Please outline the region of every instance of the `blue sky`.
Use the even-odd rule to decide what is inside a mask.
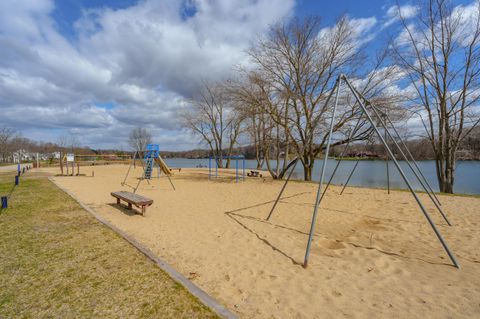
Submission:
[[[0,126],[5,125],[15,128],[26,137],[41,141],[55,141],[59,135],[76,135],[82,144],[97,148],[127,148],[127,138],[131,129],[137,126],[147,127],[154,134],[154,140],[162,145],[162,149],[179,150],[199,147],[198,141],[179,125],[178,115],[187,105],[186,100],[197,88],[199,81],[225,78],[232,74],[235,65],[249,62],[245,54],[252,41],[266,33],[270,25],[296,16],[321,15],[324,28],[332,25],[338,17],[346,13],[359,31],[359,38],[366,39],[370,54],[381,47],[388,36],[398,37],[399,29],[389,11],[397,2],[393,0],[381,1],[338,0],[334,1],[280,0],[145,0],[141,1],[121,0],[1,0],[0,5]],[[400,5],[413,15],[416,2],[400,0]],[[454,5],[468,5],[473,1],[457,0]]]

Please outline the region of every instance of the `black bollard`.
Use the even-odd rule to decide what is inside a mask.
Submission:
[[[6,196],[2,196],[1,199],[1,205],[2,209],[4,209],[8,208],[8,197]]]
[[[18,175],[16,176],[15,177],[15,185],[19,185],[19,175]]]

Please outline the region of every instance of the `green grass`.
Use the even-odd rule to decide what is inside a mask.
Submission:
[[[15,188],[9,200],[9,208],[0,212],[0,318],[92,318],[122,318],[126,317],[147,318],[216,318],[217,316],[126,241],[111,230],[100,223],[84,210],[71,198],[59,189],[45,177],[22,177],[20,185]],[[0,179],[0,194],[5,195],[13,187],[13,174],[1,174]]]

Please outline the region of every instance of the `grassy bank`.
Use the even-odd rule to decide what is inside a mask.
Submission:
[[[183,318],[216,318],[213,313],[142,254],[115,233],[101,224],[84,210],[71,198],[56,187],[45,176],[31,177],[26,176],[14,190],[9,201],[9,208],[0,212],[0,318],[25,317],[47,317],[66,318],[90,317]],[[13,175],[1,174],[0,179],[0,194],[4,195],[11,190],[13,183]]]

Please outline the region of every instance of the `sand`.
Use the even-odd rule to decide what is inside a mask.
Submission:
[[[440,196],[443,207],[454,226],[447,227],[426,195],[420,195],[452,250],[457,257],[462,269],[452,267],[448,258],[409,192],[393,191],[389,196],[384,189],[348,188],[342,196],[339,187],[331,187],[319,211],[317,225],[308,268],[302,266],[316,191],[315,183],[291,182],[269,223],[264,220],[283,183],[271,179],[249,178],[244,182],[236,184],[232,179],[209,181],[206,169],[184,169],[172,176],[177,190],[173,190],[165,177],[142,183],[137,193],[152,198],[155,203],[148,209],[145,217],[117,207],[110,191],[129,190],[128,186],[120,186],[128,166],[122,165],[95,167],[95,177],[55,177],[55,181],[72,192],[82,201],[117,226],[140,241],[215,298],[243,318],[480,318],[480,198],[452,196]],[[127,183],[134,186],[142,172],[137,168],[130,176]],[[92,168],[82,167],[82,172],[90,175]]]

